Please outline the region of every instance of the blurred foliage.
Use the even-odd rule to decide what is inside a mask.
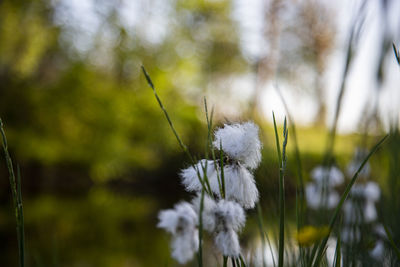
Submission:
[[[204,88],[209,80],[216,79],[243,69],[236,35],[229,20],[229,3],[225,1],[212,2],[206,1],[176,1],[175,6],[176,18],[163,42],[151,45],[118,21],[118,8],[124,8],[116,4],[101,15],[104,25],[99,28],[96,41],[88,52],[71,49],[74,40],[64,38],[64,33],[74,34],[73,26],[56,24],[57,9],[63,9],[62,2],[38,1],[29,2],[19,1],[2,1],[0,5],[0,113],[6,124],[11,146],[18,160],[25,163],[34,162],[47,166],[66,164],[85,169],[92,179],[101,180],[126,175],[128,170],[139,168],[156,168],[170,153],[177,153],[177,146],[151,93],[139,72],[141,61],[148,68],[159,92],[184,139],[196,141],[201,124],[195,106],[184,100],[183,96],[196,89],[197,98],[192,100],[197,104],[201,101],[197,88]],[[110,41],[101,36],[104,30],[112,31],[115,39]],[[199,151],[201,143],[195,145]]]

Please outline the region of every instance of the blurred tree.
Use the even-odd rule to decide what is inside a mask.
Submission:
[[[263,35],[268,44],[268,49],[264,48],[265,51],[255,60],[253,68],[256,74],[255,91],[250,106],[250,113],[256,118],[261,107],[260,101],[262,92],[262,88],[265,84],[265,83],[274,78],[279,60],[279,41],[282,28],[281,22],[282,18],[281,10],[285,8],[286,2],[281,0],[273,0],[265,3],[263,26],[264,30]]]
[[[88,2],[74,6],[73,2],[37,0],[33,1],[1,1],[0,9],[0,114],[6,123],[11,145],[19,160],[26,163],[33,162],[45,167],[69,164],[82,170],[93,178],[102,180],[122,176],[134,168],[154,169],[172,153],[181,153],[151,92],[147,87],[140,72],[140,63],[144,64],[151,75],[159,92],[184,139],[197,151],[202,151],[203,147],[198,136],[201,125],[195,104],[199,104],[209,84],[220,83],[227,77],[244,70],[245,66],[237,44],[238,40],[230,14],[230,1],[155,1],[151,3],[140,1],[133,3],[122,1],[111,3],[104,1]],[[133,10],[129,5],[139,5]],[[132,13],[126,15],[128,7]],[[132,19],[138,22],[129,24]],[[86,16],[79,16],[80,12]]]
[[[321,1],[315,0],[296,1],[274,0],[264,2],[263,29],[264,29],[263,40],[267,44],[263,46],[263,50],[254,61],[253,71],[256,77],[255,88],[252,100],[250,104],[250,113],[254,115],[260,110],[260,98],[262,91],[266,84],[274,80],[277,76],[294,87],[305,91],[311,94],[317,104],[317,111],[315,119],[315,125],[325,125],[326,109],[324,78],[324,74],[328,57],[334,46],[336,26],[334,22],[334,15],[327,5]]]
[[[330,9],[321,1],[313,0],[298,1],[291,16],[297,18],[289,23],[289,27],[284,29],[285,33],[283,38],[285,45],[282,46],[282,60],[281,71],[286,75],[294,72],[298,72],[293,76],[289,75],[290,79],[296,78],[295,81],[300,83],[300,87],[308,87],[305,91],[309,91],[315,100],[317,107],[317,113],[314,121],[316,125],[324,126],[327,112],[324,79],[324,74],[328,57],[334,46],[336,27],[334,21],[334,15]]]

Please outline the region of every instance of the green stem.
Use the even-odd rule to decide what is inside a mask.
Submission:
[[[184,151],[193,162],[194,164],[194,162],[191,155],[188,150],[187,146],[183,143],[176,130],[170,118],[168,113],[164,107],[164,106],[156,91],[153,83],[149,75],[145,69],[144,66],[141,66],[142,70],[144,74],[148,84],[151,88],[160,107],[164,113],[167,120],[170,126],[170,127],[174,134],[179,144]]]
[[[231,261],[232,267],[236,267],[235,259],[232,257],[231,256]]]
[[[203,234],[203,230],[202,215],[204,207],[204,196],[205,192],[203,189],[201,192],[200,204],[199,219],[199,230],[198,228],[199,234],[199,242],[198,259],[198,263],[199,267],[201,267],[203,266],[202,253],[202,248]]]
[[[298,199],[296,199],[297,225],[298,231],[304,224],[305,212],[304,189],[304,183],[302,166],[300,149],[299,148],[296,129],[296,125],[290,111],[288,106],[278,86],[275,87],[282,102],[286,111],[288,118],[288,120],[291,126],[291,134],[293,141],[295,152],[295,157],[297,165],[297,183],[296,198],[298,195]],[[300,248],[300,253],[302,252],[302,248]],[[300,205],[297,204],[300,203]]]
[[[196,171],[199,181],[206,192],[212,197],[212,193],[207,179],[203,180],[200,174],[198,169],[195,165],[195,161],[189,151],[187,147],[182,141],[177,132],[170,118],[168,113],[164,107],[164,106],[156,91],[153,83],[149,75],[145,69],[144,66],[141,66],[144,75],[146,79],[148,84],[153,91],[154,95],[168,122],[170,127],[176,138],[180,146],[186,154],[190,160],[192,166]],[[206,186],[207,184],[208,188]]]
[[[12,160],[9,153],[8,149],[8,145],[6,136],[1,118],[0,119],[0,129],[2,140],[4,153],[9,174],[9,180],[11,188],[12,197],[17,226],[16,228],[17,234],[18,245],[19,257],[19,266],[22,267],[24,266],[24,234],[24,223],[23,210],[22,199],[21,186],[20,171],[18,167],[17,178],[16,180]]]
[[[285,205],[284,174],[285,172],[287,159],[286,154],[286,149],[288,137],[287,122],[285,117],[284,123],[283,134],[282,154],[281,156],[279,139],[277,129],[275,117],[273,112],[273,118],[275,134],[277,150],[278,154],[279,166],[279,213],[280,217],[279,222],[279,240],[278,251],[279,255],[278,260],[278,267],[282,267],[284,262],[284,236],[285,214]]]
[[[227,256],[223,256],[223,267],[227,267],[228,259],[228,257]]]
[[[396,255],[400,261],[400,251],[398,247],[396,245],[393,239],[392,235],[389,230],[385,224],[383,224],[383,226],[389,241],[396,254]]]

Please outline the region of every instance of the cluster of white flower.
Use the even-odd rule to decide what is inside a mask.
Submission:
[[[175,205],[175,209],[165,210],[160,212],[159,217],[160,222],[157,226],[164,229],[172,234],[173,238],[171,246],[172,248],[172,257],[176,259],[179,263],[184,263],[191,259],[195,251],[197,251],[199,244],[198,235],[198,231],[196,227],[198,221],[198,217],[192,206],[188,202],[183,202]]]
[[[384,243],[382,239],[385,235],[382,230],[382,226],[376,222],[377,218],[376,203],[380,198],[381,192],[378,184],[369,180],[370,168],[369,164],[366,164],[361,172],[358,179],[360,182],[353,185],[348,198],[344,204],[343,209],[343,227],[341,231],[341,238],[343,242],[347,244],[356,243],[361,241],[361,228],[365,229],[365,225],[369,224],[372,228],[372,233],[376,234],[377,240],[373,248],[369,252],[370,256],[376,260],[380,260],[384,252]],[[349,177],[352,177],[361,164],[363,159],[366,155],[366,150],[356,149],[354,156],[347,169]]]
[[[252,172],[259,164],[261,160],[261,143],[258,136],[258,128],[252,121],[242,124],[224,125],[224,127],[219,129],[215,132],[215,140],[212,145],[217,149],[222,148],[226,160],[223,164],[223,169],[225,184],[225,195],[226,199],[235,201],[242,205],[245,209],[253,208],[258,200],[258,192]],[[182,182],[188,192],[197,192],[201,191],[203,185],[199,178],[204,176],[204,171],[207,176],[212,192],[219,198],[222,198],[220,188],[221,170],[219,162],[203,159],[194,166],[182,170],[181,175]]]
[[[384,239],[386,235],[382,226],[377,221],[377,215],[376,204],[380,198],[381,192],[377,183],[369,181],[370,172],[371,168],[368,162],[360,172],[358,178],[357,183],[353,185],[348,198],[344,203],[343,208],[343,224],[341,228],[341,240],[346,246],[356,243],[361,242],[363,237],[362,229],[371,228],[370,234],[376,238],[375,246],[368,252],[371,258],[379,261],[383,257],[385,250]],[[335,208],[338,204],[340,197],[336,190],[344,181],[344,174],[336,167],[327,167],[319,166],[312,170],[311,175],[313,182],[307,184],[305,190],[307,203],[310,208],[315,209],[327,208],[330,209]],[[357,148],[353,158],[347,167],[346,172],[349,179],[353,177],[367,155],[367,151],[363,149]]]
[[[200,222],[199,218],[202,218],[202,225],[203,229],[213,234],[215,245],[224,256],[236,258],[240,256],[240,248],[238,234],[245,224],[245,209],[253,208],[258,200],[258,192],[252,172],[257,168],[261,160],[261,143],[258,136],[258,128],[252,121],[247,123],[226,125],[215,132],[213,145],[217,150],[222,148],[223,156],[223,163],[218,160],[201,160],[195,165],[181,171],[180,175],[182,183],[187,191],[197,193],[197,197],[193,199],[192,203],[183,202],[175,206],[174,210],[160,211],[158,227],[163,228],[173,235],[172,245],[172,257],[180,263],[184,263],[191,259],[198,248],[198,227]],[[209,194],[204,195],[201,217],[201,195],[204,185]],[[225,180],[222,184],[222,172]]]
[[[311,175],[314,181],[314,182],[307,184],[306,189],[305,187],[306,199],[309,207],[313,209],[326,208],[330,209],[336,207],[340,198],[339,199],[339,194],[335,191],[335,187],[343,183],[344,177],[341,171],[336,167],[332,166],[332,167],[319,166],[312,170]]]
[[[213,234],[216,247],[222,252],[223,255],[233,257],[238,257],[240,252],[239,240],[237,232],[241,230],[245,223],[245,214],[243,209],[237,202],[222,199],[217,202],[208,196],[205,196],[202,216],[202,221],[204,229]],[[199,213],[200,210],[200,195],[193,202],[193,203]]]

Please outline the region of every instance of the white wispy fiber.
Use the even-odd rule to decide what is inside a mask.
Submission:
[[[243,208],[238,204],[236,202],[224,200],[220,200],[217,204],[215,211],[215,216],[216,220],[215,231],[216,235],[214,240],[217,248],[220,250],[223,255],[237,258],[240,253],[240,247],[237,232],[241,230],[245,223],[245,214]]]
[[[233,201],[223,200],[218,201],[218,203],[208,196],[204,195],[203,205],[202,220],[203,228],[209,232],[215,234],[214,239],[216,246],[221,252],[223,255],[233,257],[238,257],[240,252],[240,246],[237,232],[241,230],[245,223],[245,214],[243,208],[237,203]],[[201,197],[199,194],[193,201],[193,205],[196,212],[199,214],[200,210],[200,205]]]
[[[305,191],[306,195],[306,199],[308,206],[312,208],[313,209],[324,208],[324,207],[330,209],[336,207],[339,201],[339,194],[336,192],[332,190],[326,190],[324,195],[324,191],[322,190],[322,186],[317,184],[310,183],[306,185]]]
[[[203,182],[204,180],[204,174],[206,174],[210,184],[216,184],[211,182],[214,179],[217,184],[217,191],[219,191],[218,186],[217,175],[217,171],[215,167],[214,161],[202,159],[194,167],[192,166],[182,170],[180,173],[181,181],[187,191],[192,192],[200,192],[202,189],[202,185],[199,179],[199,174]]]
[[[225,124],[223,128],[218,129],[215,133],[215,139],[213,144],[216,149],[220,149],[220,145],[222,145],[222,149],[230,158],[235,160],[239,162],[244,166],[248,168],[253,169],[257,168],[261,160],[261,149],[262,145],[259,138],[258,134],[259,130],[258,126],[252,122],[240,123],[232,124]]]
[[[196,227],[198,220],[197,214],[193,208],[188,202],[182,202],[175,205],[174,209],[164,210],[159,213],[159,222],[157,226],[164,229],[172,234],[173,238],[171,243],[172,253],[172,257],[178,261],[179,263],[183,264],[192,259],[194,254],[198,249],[199,244],[198,235],[198,231]]]
[[[365,186],[365,196],[364,194],[365,200],[364,215],[365,221],[370,222],[375,221],[377,218],[377,213],[375,203],[379,200],[380,196],[380,189],[378,185],[374,182],[367,182]]]
[[[240,246],[238,236],[236,232],[231,229],[226,230],[228,231],[218,232],[215,238],[215,243],[218,248],[224,256],[227,256],[236,258],[239,256],[240,252]]]
[[[250,171],[239,163],[233,163],[233,164],[224,166],[225,193],[228,200],[235,200],[245,208],[247,209],[254,208],[255,204],[258,200],[259,195],[253,175]],[[215,194],[220,198],[222,198],[220,188],[221,181],[217,181],[221,178],[221,172],[217,173],[218,167],[216,169],[213,161],[209,160],[201,160],[194,168],[192,167],[182,170],[180,174],[182,183],[188,192],[201,192],[202,186],[199,180],[197,172],[195,168],[198,168],[200,176],[204,179],[204,168],[206,168],[207,177],[212,191]],[[207,161],[207,168],[206,166]]]
[[[370,201],[375,202],[379,200],[380,196],[381,193],[380,188],[378,184],[374,182],[367,182],[365,186],[365,196],[368,201]]]
[[[225,192],[227,200],[235,200],[240,204],[246,209],[254,208],[255,204],[258,200],[259,196],[258,190],[255,184],[255,181],[252,173],[244,167],[239,164],[232,165],[228,165],[224,167]]]
[[[314,182],[307,184],[305,190],[306,195],[306,199],[308,206],[314,209],[323,208],[333,209],[338,203],[340,198],[338,193],[337,193],[334,188],[344,182],[344,176],[340,170],[336,167],[332,166],[333,167],[318,166],[311,171],[311,176]]]
[[[339,185],[343,183],[344,179],[344,176],[342,172],[336,167],[332,166],[332,167],[319,166],[315,168],[314,168],[311,173],[311,177],[319,184],[325,184],[329,187],[334,187]]]

